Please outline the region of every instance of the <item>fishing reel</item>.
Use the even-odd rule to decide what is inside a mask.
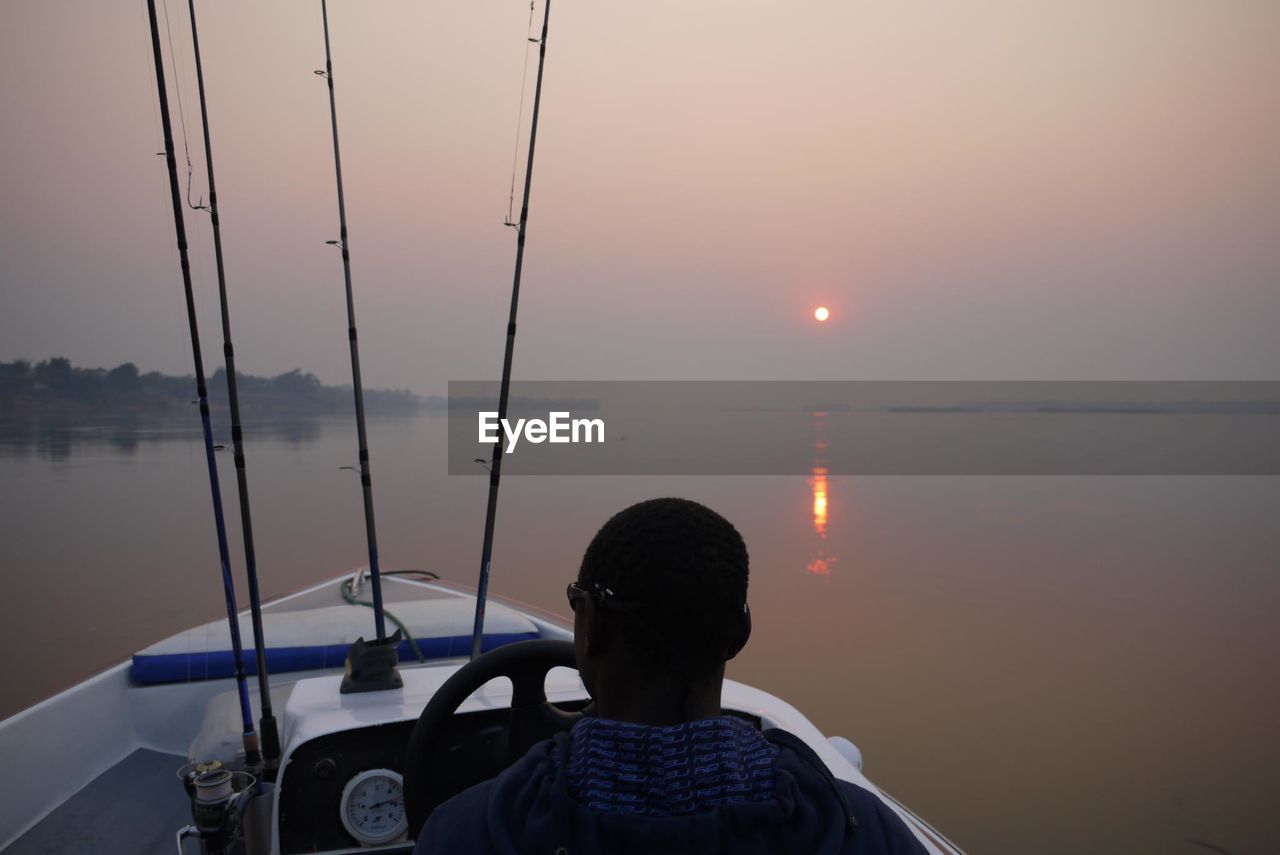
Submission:
[[[187,764],[177,772],[192,803],[192,824],[179,830],[177,837],[178,854],[182,855],[197,851],[202,855],[230,855],[234,853],[248,855],[268,851],[253,843],[259,836],[253,826],[262,824],[245,820],[251,808],[271,785],[259,783],[255,776],[247,772],[227,770],[220,761]],[[189,841],[199,841],[198,850],[187,846]]]

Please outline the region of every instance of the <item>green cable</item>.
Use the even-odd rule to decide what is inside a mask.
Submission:
[[[383,613],[386,619],[390,620],[403,634],[407,640],[415,656],[420,663],[427,661],[413,636],[404,623],[384,607]],[[373,608],[373,602],[358,599],[349,589],[349,580],[344,579],[340,584],[340,592],[343,600],[349,604],[358,605]],[[429,571],[413,570],[382,571],[380,575],[428,575],[438,580],[439,576]]]

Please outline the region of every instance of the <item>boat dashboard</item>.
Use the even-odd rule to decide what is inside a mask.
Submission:
[[[458,663],[403,669],[404,689],[342,696],[338,691],[339,678],[326,677],[300,681],[290,694],[284,714],[285,758],[278,776],[272,851],[287,855],[298,853],[399,853],[413,850],[402,794],[405,755],[418,715],[434,691],[457,670]],[[510,681],[499,677],[472,694],[444,728],[426,781],[433,803],[439,803],[496,774],[505,766],[512,689]],[[567,713],[582,709],[590,700],[575,671],[559,667],[547,675],[547,698]]]
[[[278,780],[277,829],[280,853],[338,852],[350,850],[387,853],[412,851],[407,828],[400,827],[404,822],[403,796],[395,790],[398,779],[384,774],[402,775],[404,751],[414,724],[409,721],[333,733],[307,742],[294,752],[289,765]],[[379,784],[378,771],[385,775],[385,800],[376,789],[368,799],[353,782],[364,780]],[[373,842],[389,835],[392,839],[384,843]]]
[[[397,852],[409,844],[380,848],[379,840],[390,835],[392,842],[409,840],[400,785],[404,756],[414,724],[411,720],[331,733],[308,741],[293,752],[289,765],[279,779],[278,818],[279,851],[286,854],[342,851],[355,847],[368,851]],[[506,716],[499,709],[457,716],[455,732],[449,736],[448,763],[436,770],[432,780],[456,784],[458,792],[476,782],[469,773],[478,764],[468,761],[476,754],[501,744]]]
[[[294,751],[286,774],[281,777],[278,807],[279,851],[285,854],[350,851],[390,853],[411,851],[412,845],[404,836],[409,832],[401,827],[404,805],[395,803],[406,750],[415,722],[404,721],[327,734],[301,745]],[[427,782],[432,803],[440,803],[490,777],[503,767],[508,736],[508,711],[497,709],[458,714],[452,718]],[[762,720],[747,713],[727,710],[760,728]],[[584,699],[557,705],[568,712],[582,708]],[[392,836],[393,843],[380,849],[375,841],[383,835]]]
[[[401,670],[405,686],[398,690],[340,695],[340,677],[322,677],[300,680],[292,688],[281,719],[284,755],[277,779],[270,852],[282,854],[411,853],[413,846],[401,789],[406,751],[414,726],[428,700],[462,664],[457,660]],[[512,691],[511,681],[501,678],[489,681],[468,697],[445,724],[426,779],[436,804],[499,772],[505,766]],[[799,712],[776,696],[727,679],[721,698],[725,710],[764,728],[783,727],[808,743],[839,778],[878,791],[852,762]],[[547,700],[570,713],[583,707],[589,699],[576,670],[554,667],[545,678]]]

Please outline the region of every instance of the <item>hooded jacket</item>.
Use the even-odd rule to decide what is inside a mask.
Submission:
[[[714,725],[720,730],[698,734],[605,721],[584,718],[572,732],[538,743],[520,760],[493,779],[474,786],[436,808],[420,833],[414,855],[461,853],[592,855],[607,853],[813,853],[817,855],[871,855],[926,852],[898,816],[872,792],[835,778],[812,750],[793,734],[778,730],[759,732],[737,719],[715,719],[691,725]]]

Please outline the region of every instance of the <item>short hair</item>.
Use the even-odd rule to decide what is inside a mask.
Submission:
[[[703,504],[681,498],[659,498],[641,502],[614,515],[599,529],[583,556],[578,582],[591,589],[607,590],[616,601],[633,605],[631,609],[606,610],[625,617],[619,623],[642,664],[653,670],[688,676],[704,673],[736,654],[744,642],[747,624],[746,605],[749,563],[744,539],[729,521]]]

